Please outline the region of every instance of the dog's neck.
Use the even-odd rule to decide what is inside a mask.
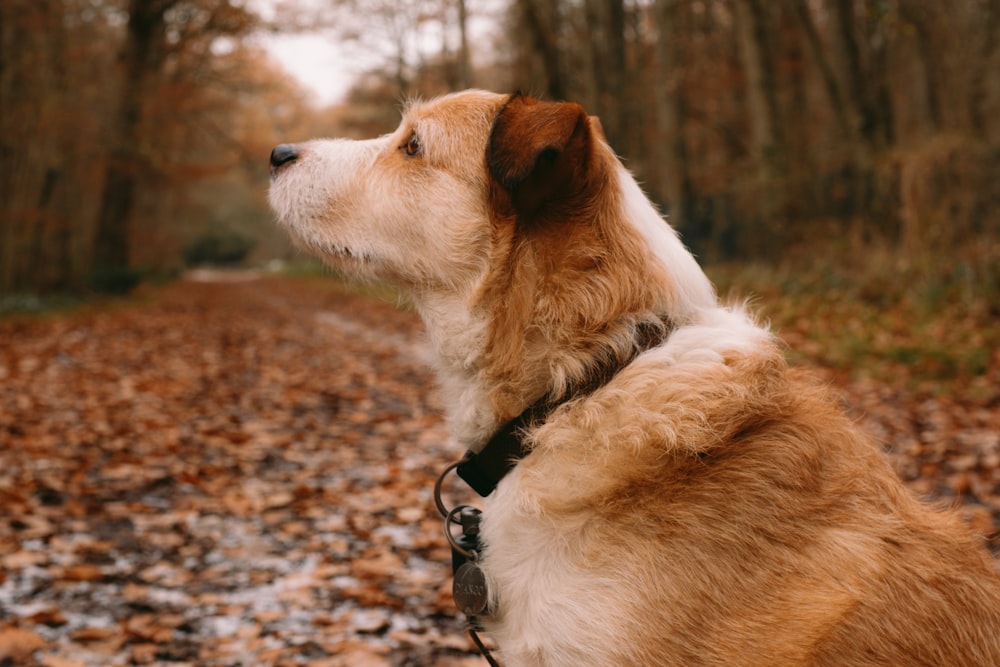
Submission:
[[[509,388],[503,392],[503,402],[497,400],[497,386],[483,379],[491,377],[489,370],[484,368],[483,350],[488,323],[469,316],[455,316],[469,312],[460,308],[449,308],[444,298],[418,299],[417,306],[436,354],[439,379],[447,407],[450,427],[459,444],[477,453],[507,424],[530,411],[535,417],[547,413],[556,406],[591,392],[606,383],[641,352],[656,346],[668,336],[676,325],[668,317],[651,313],[609,325],[603,343],[596,346],[586,355],[572,355],[572,366],[554,358],[546,368],[547,376],[532,378],[519,393]]]
[[[481,365],[481,354],[487,323],[471,314],[463,306],[461,297],[453,295],[422,294],[414,298],[415,306],[422,319],[435,355],[437,374],[447,412],[447,417],[453,437],[465,448],[473,449],[485,442],[501,423],[491,404],[489,387],[478,381]]]

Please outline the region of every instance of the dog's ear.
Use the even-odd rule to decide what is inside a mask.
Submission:
[[[513,207],[519,214],[531,216],[548,204],[556,204],[572,200],[586,188],[591,159],[593,137],[588,116],[580,104],[545,102],[515,93],[499,111],[493,123],[487,154],[489,169],[494,179],[510,194]]]
[[[599,117],[595,115],[589,116],[589,124],[592,133],[597,135],[603,141],[607,142],[606,133],[605,135],[604,129]]]

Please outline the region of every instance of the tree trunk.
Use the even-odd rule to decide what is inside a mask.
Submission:
[[[558,36],[559,32],[559,5],[555,0],[517,0],[518,20],[528,35],[529,52],[527,56],[531,62],[528,69],[536,69],[532,65],[538,64],[542,94],[553,100],[564,100],[568,96],[562,68]],[[534,83],[532,80],[523,83]]]
[[[151,80],[160,72],[165,56],[166,35],[164,14],[178,0],[130,0],[129,15],[121,58],[123,71],[118,108],[110,140],[111,147],[95,232],[92,275],[100,282],[127,269],[129,265],[129,223],[142,164],[142,154],[140,132],[143,105]]]
[[[844,137],[852,138],[854,134],[849,112],[846,106],[843,94],[835,72],[824,47],[809,8],[807,0],[786,0],[786,4],[791,11],[804,37],[810,53],[818,68],[823,85],[830,100],[831,105],[838,128]]]
[[[624,82],[627,77],[625,51],[625,9],[623,0],[585,0],[586,21],[590,39],[589,47],[593,85],[594,113],[599,115],[609,143],[620,151],[623,145],[622,108],[625,103]]]
[[[459,88],[464,89],[468,88],[472,86],[472,71],[469,46],[468,41],[468,21],[466,0],[457,0],[458,4],[458,20],[460,41],[458,59],[458,77]]]
[[[736,4],[739,47],[747,81],[747,93],[750,110],[751,132],[756,152],[772,176],[777,175],[785,158],[785,142],[783,137],[781,117],[777,97],[776,69],[773,56],[768,44],[769,22],[763,0],[737,0]]]
[[[853,0],[832,0],[831,17],[833,21],[833,51],[840,61],[840,70],[845,82],[844,88],[849,106],[856,115],[855,124],[856,130],[872,150],[876,152],[892,144],[891,107],[885,88],[885,46],[873,46],[868,58],[869,66],[865,69],[857,32]]]
[[[738,46],[747,81],[746,86],[754,157],[758,164],[758,193],[762,207],[760,212],[765,228],[755,235],[760,245],[756,250],[771,253],[770,239],[778,238],[784,229],[786,175],[788,158],[777,94],[776,67],[768,40],[770,23],[763,0],[737,0],[735,4]]]
[[[35,82],[30,69],[38,69],[36,47],[39,37],[36,30],[27,28],[33,23],[44,23],[38,20],[42,6],[32,6],[23,1],[0,4],[0,104],[3,110],[0,114],[0,294],[16,291],[22,288],[22,268],[26,246],[25,229],[31,221],[28,190],[31,183],[30,174],[38,165],[33,164],[34,151],[26,151],[21,141],[32,136],[40,110],[39,87],[29,86]]]
[[[678,229],[683,229],[689,222],[686,210],[690,199],[691,185],[687,169],[687,151],[683,133],[686,113],[682,87],[682,53],[679,37],[682,33],[681,16],[683,10],[681,0],[658,0],[656,18],[659,37],[656,43],[658,67],[663,85],[657,91],[657,125],[663,151],[662,167],[659,176],[660,190],[668,205],[671,224]]]
[[[888,194],[891,183],[881,181],[875,171],[876,157],[892,145],[894,139],[892,103],[887,80],[887,35],[862,33],[865,41],[860,40],[854,0],[829,0],[831,21],[831,49],[842,84],[846,109],[851,117],[852,141],[846,169],[848,200],[840,208],[852,224],[849,233],[855,244],[866,244],[870,229],[885,230],[896,218],[893,197]],[[867,1],[863,9],[865,24],[878,26],[882,17],[877,3]]]
[[[980,137],[988,138],[990,130],[989,115],[987,108],[991,78],[996,76],[996,71],[992,69],[998,41],[1000,41],[1000,8],[995,0],[987,0],[983,9],[985,13],[983,23],[985,32],[980,53],[980,58],[973,73],[970,83],[970,117],[973,131]]]
[[[53,203],[57,186],[61,185],[62,164],[70,152],[59,120],[61,108],[68,103],[65,68],[66,38],[62,3],[56,0],[17,0],[0,5],[0,196],[0,292],[38,292],[48,288],[67,287],[66,266],[54,266],[50,252],[58,218]]]
[[[928,8],[919,3],[902,1],[899,6],[900,16],[912,27],[917,37],[922,70],[924,74],[924,84],[926,100],[926,116],[931,132],[937,132],[945,126],[942,97],[945,93],[942,88],[943,79],[939,64],[940,50],[936,44],[936,34],[934,28],[934,18]]]

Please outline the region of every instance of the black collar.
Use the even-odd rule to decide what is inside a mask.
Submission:
[[[517,464],[529,452],[520,433],[531,423],[534,411],[533,406],[519,416],[502,426],[497,432],[478,453],[468,449],[463,459],[457,466],[456,473],[460,477],[482,497],[489,495],[499,483]]]
[[[587,395],[609,382],[622,369],[628,365],[641,353],[662,343],[674,329],[668,319],[654,323],[644,322],[637,325],[632,348],[623,360],[615,354],[609,354],[595,364],[593,369],[584,380],[561,397],[554,400],[546,396],[528,407],[524,412],[501,427],[479,452],[469,450],[457,465],[456,472],[466,483],[482,497],[488,496],[500,482],[530,451],[523,436],[532,425],[543,420],[560,405],[573,399]]]

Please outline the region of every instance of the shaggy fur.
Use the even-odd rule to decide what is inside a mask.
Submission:
[[[367,142],[313,141],[295,146],[296,159],[275,167],[270,197],[280,220],[305,247],[352,276],[392,281],[411,293],[436,349],[451,425],[461,445],[480,449],[498,427],[541,398],[568,399],[529,432],[530,452],[484,503],[482,564],[491,584],[494,614],[482,619],[508,667],[607,665],[899,665],[1000,666],[1000,580],[984,550],[953,515],[920,504],[901,484],[878,449],[837,407],[836,400],[787,365],[778,344],[741,309],[720,306],[707,279],[607,146],[597,122],[576,105],[470,91],[409,107],[397,132]],[[665,342],[640,354],[603,386],[582,397],[574,393],[598,368],[625,363],[635,355],[639,328],[661,330]]]

